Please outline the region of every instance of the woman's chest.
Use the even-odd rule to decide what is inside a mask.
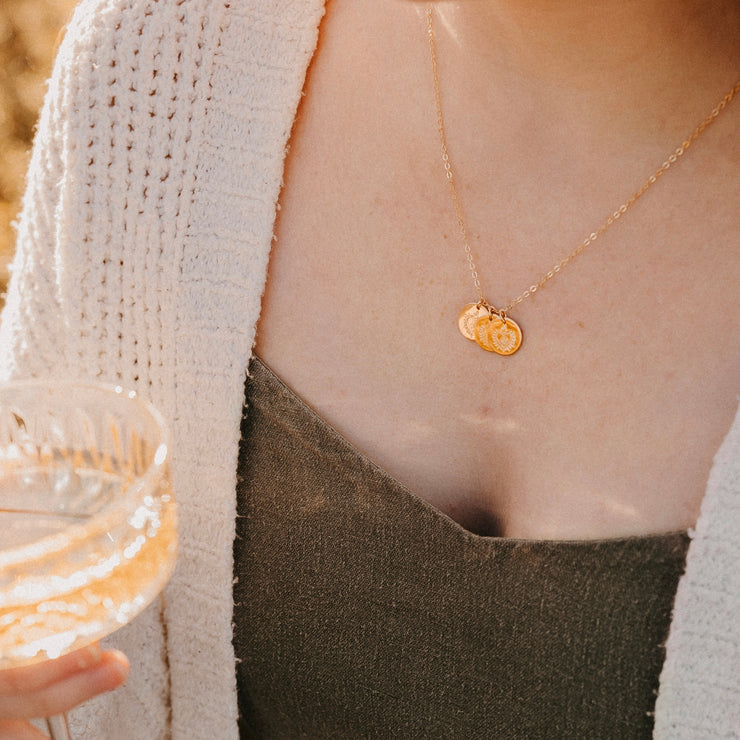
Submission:
[[[414,492],[474,531],[532,538],[586,538],[683,529],[695,522],[713,455],[733,419],[738,385],[737,319],[733,304],[740,273],[737,255],[736,172],[718,156],[728,131],[721,132],[696,159],[665,175],[645,199],[537,293],[510,312],[524,330],[521,350],[507,358],[486,352],[457,331],[459,309],[477,297],[438,158],[433,107],[423,116],[425,97],[389,83],[381,108],[373,108],[375,91],[340,91],[318,54],[293,136],[256,351],[314,409],[364,453]],[[630,194],[631,185],[611,186],[597,170],[591,179],[567,180],[579,167],[560,174],[544,162],[541,171],[515,173],[504,183],[493,164],[479,169],[489,173],[481,188],[461,188],[460,197],[468,207],[471,249],[485,295],[493,303],[503,305],[537,282]],[[613,173],[617,182],[632,183],[628,161]]]
[[[658,258],[661,251],[686,236],[675,232],[642,256],[629,239],[615,240],[604,254],[594,252],[514,313],[523,330],[523,347],[509,358],[486,352],[458,332],[457,319],[461,306],[476,299],[453,233],[435,239],[422,225],[420,239],[402,228],[402,238],[388,224],[397,214],[368,216],[362,234],[336,213],[325,212],[321,231],[292,213],[287,191],[258,331],[257,351],[289,385],[342,434],[407,487],[472,530],[522,537],[579,538],[683,529],[694,524],[714,453],[732,420],[738,383],[737,324],[730,304],[738,267],[720,259],[719,251],[695,249],[693,262],[680,246],[674,263]],[[522,288],[528,283],[525,269],[514,268]]]

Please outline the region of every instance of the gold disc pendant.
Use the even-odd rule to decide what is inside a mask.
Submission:
[[[482,305],[471,303],[465,305],[459,315],[458,322],[458,326],[460,331],[464,337],[472,341],[476,341],[475,328],[478,320],[489,315],[488,309]]]
[[[487,351],[506,356],[513,354],[518,350],[522,342],[522,333],[518,324],[508,317],[503,319],[495,315],[491,317],[487,314],[475,322],[474,339],[480,347]]]

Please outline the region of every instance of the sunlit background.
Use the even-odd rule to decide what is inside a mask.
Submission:
[[[7,265],[13,254],[15,234],[11,224],[17,217],[24,188],[25,176],[34,132],[56,49],[63,28],[78,0],[0,0],[0,306],[8,277]]]

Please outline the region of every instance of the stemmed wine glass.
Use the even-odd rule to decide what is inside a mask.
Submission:
[[[117,387],[44,381],[32,381],[0,386],[0,668],[14,667],[53,658],[99,640],[130,621],[158,595],[174,569],[177,546],[175,506],[169,478],[169,432],[159,412],[132,392]],[[52,739],[70,738],[65,716],[47,719]]]

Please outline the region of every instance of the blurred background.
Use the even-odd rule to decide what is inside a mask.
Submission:
[[[0,307],[8,278],[7,265],[13,254],[15,233],[11,225],[18,215],[25,182],[25,174],[38,115],[46,89],[46,82],[51,72],[53,57],[64,27],[78,0],[0,0]]]

